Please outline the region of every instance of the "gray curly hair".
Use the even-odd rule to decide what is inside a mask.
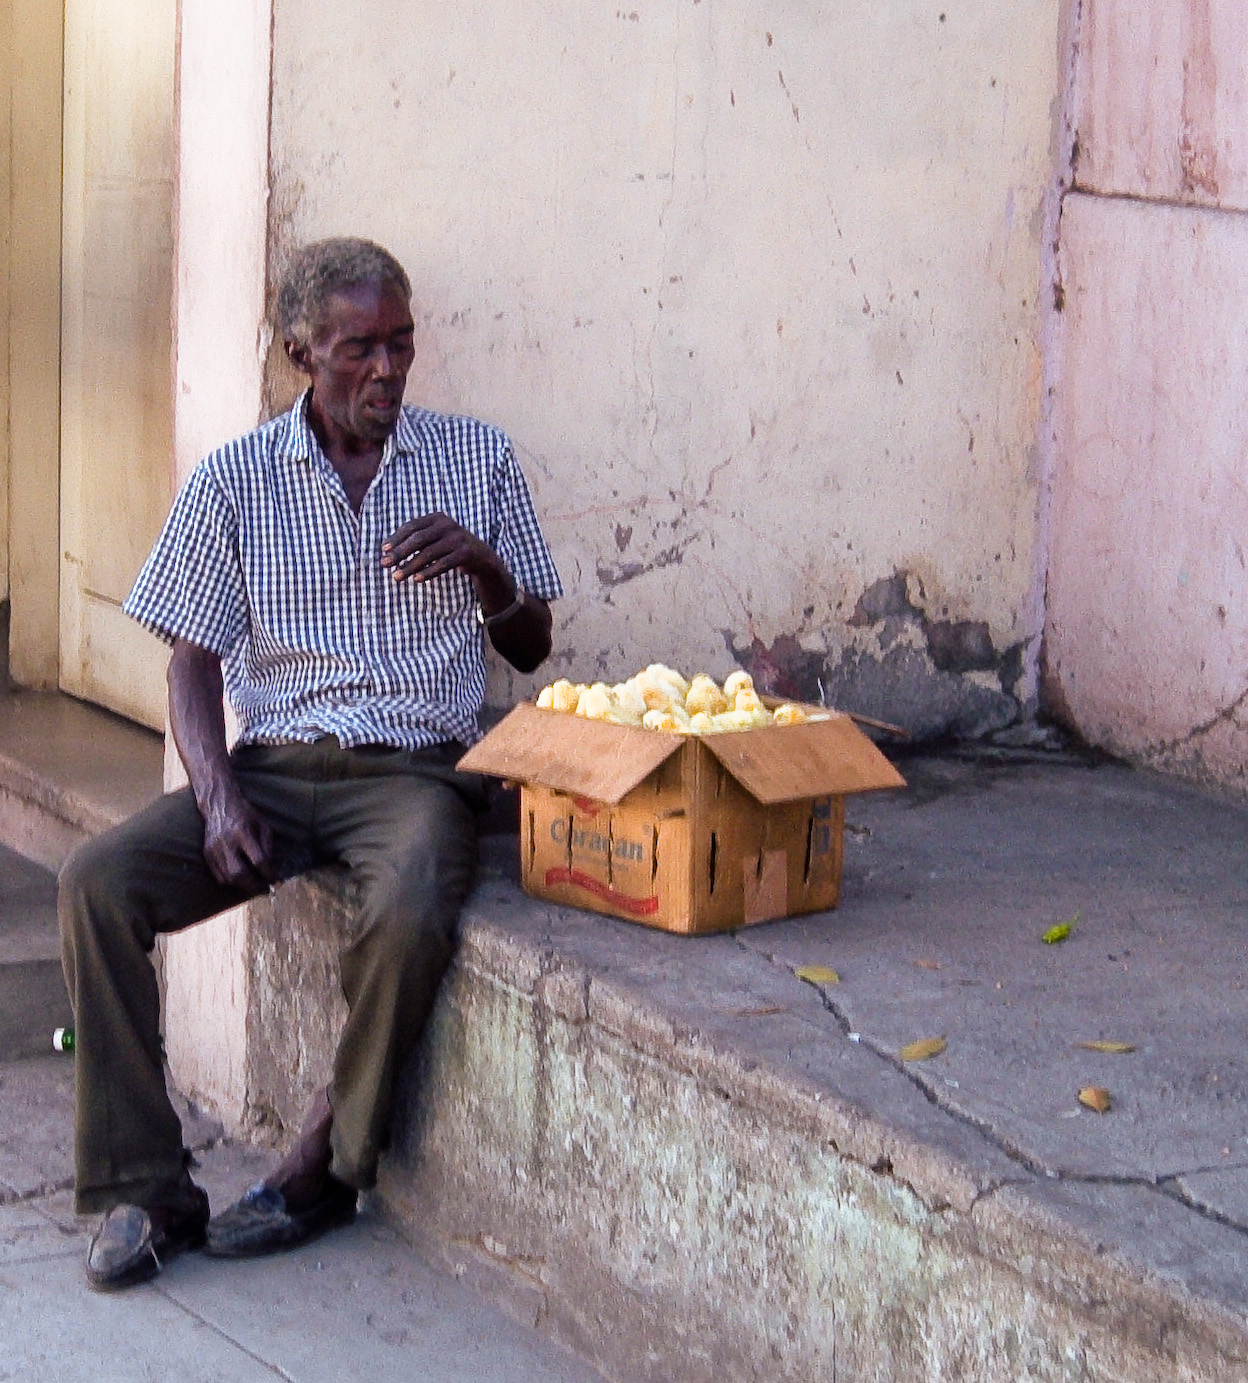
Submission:
[[[297,250],[287,263],[280,282],[275,305],[276,326],[283,339],[306,347],[323,320],[326,303],[335,293],[364,284],[394,286],[411,302],[411,286],[407,274],[394,256],[373,241],[352,237],[335,237],[311,243]]]

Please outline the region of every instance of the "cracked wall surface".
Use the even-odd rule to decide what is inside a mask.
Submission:
[[[1248,277],[1248,16],[1234,0],[1099,0],[1081,7],[1073,108],[1077,156],[1061,222],[1060,275],[1062,299],[1044,685],[1050,706],[1091,740],[1135,761],[1248,791],[1248,574],[1243,537],[1248,508],[1243,476],[1248,440]]]
[[[370,0],[346,12],[324,0],[279,0],[275,7],[271,177],[271,274],[292,241],[355,229],[393,245],[413,272],[421,337],[411,397],[502,423],[516,440],[570,593],[558,610],[553,675],[615,679],[656,658],[723,675],[737,661],[777,670],[775,680],[928,733],[972,733],[1014,719],[1034,692],[1042,259],[1058,70],[1058,0],[1026,0],[1004,25],[988,0],[897,9],[859,1],[837,8],[664,0],[636,8],[470,3],[451,7]],[[854,620],[882,584],[904,583],[906,607],[892,622]],[[490,695],[501,703],[529,686],[500,677]],[[290,382],[271,369],[270,398],[280,402]]]

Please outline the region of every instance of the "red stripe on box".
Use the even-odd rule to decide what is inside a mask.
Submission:
[[[646,898],[631,897],[575,869],[562,866],[548,869],[545,875],[545,885],[572,884],[591,892],[632,915],[643,916],[655,914],[659,909],[659,899],[657,895]]]

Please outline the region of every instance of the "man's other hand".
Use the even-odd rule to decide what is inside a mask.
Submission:
[[[211,872],[219,883],[246,891],[267,887],[279,879],[273,831],[240,791],[221,793],[222,801],[210,800],[203,812],[205,828],[203,854]]]

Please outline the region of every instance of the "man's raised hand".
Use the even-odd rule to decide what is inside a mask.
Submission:
[[[406,522],[382,543],[382,565],[390,569],[396,580],[427,581],[453,570],[462,570],[473,579],[488,613],[490,603],[502,608],[514,600],[514,586],[504,565],[493,549],[446,514],[436,512]]]

